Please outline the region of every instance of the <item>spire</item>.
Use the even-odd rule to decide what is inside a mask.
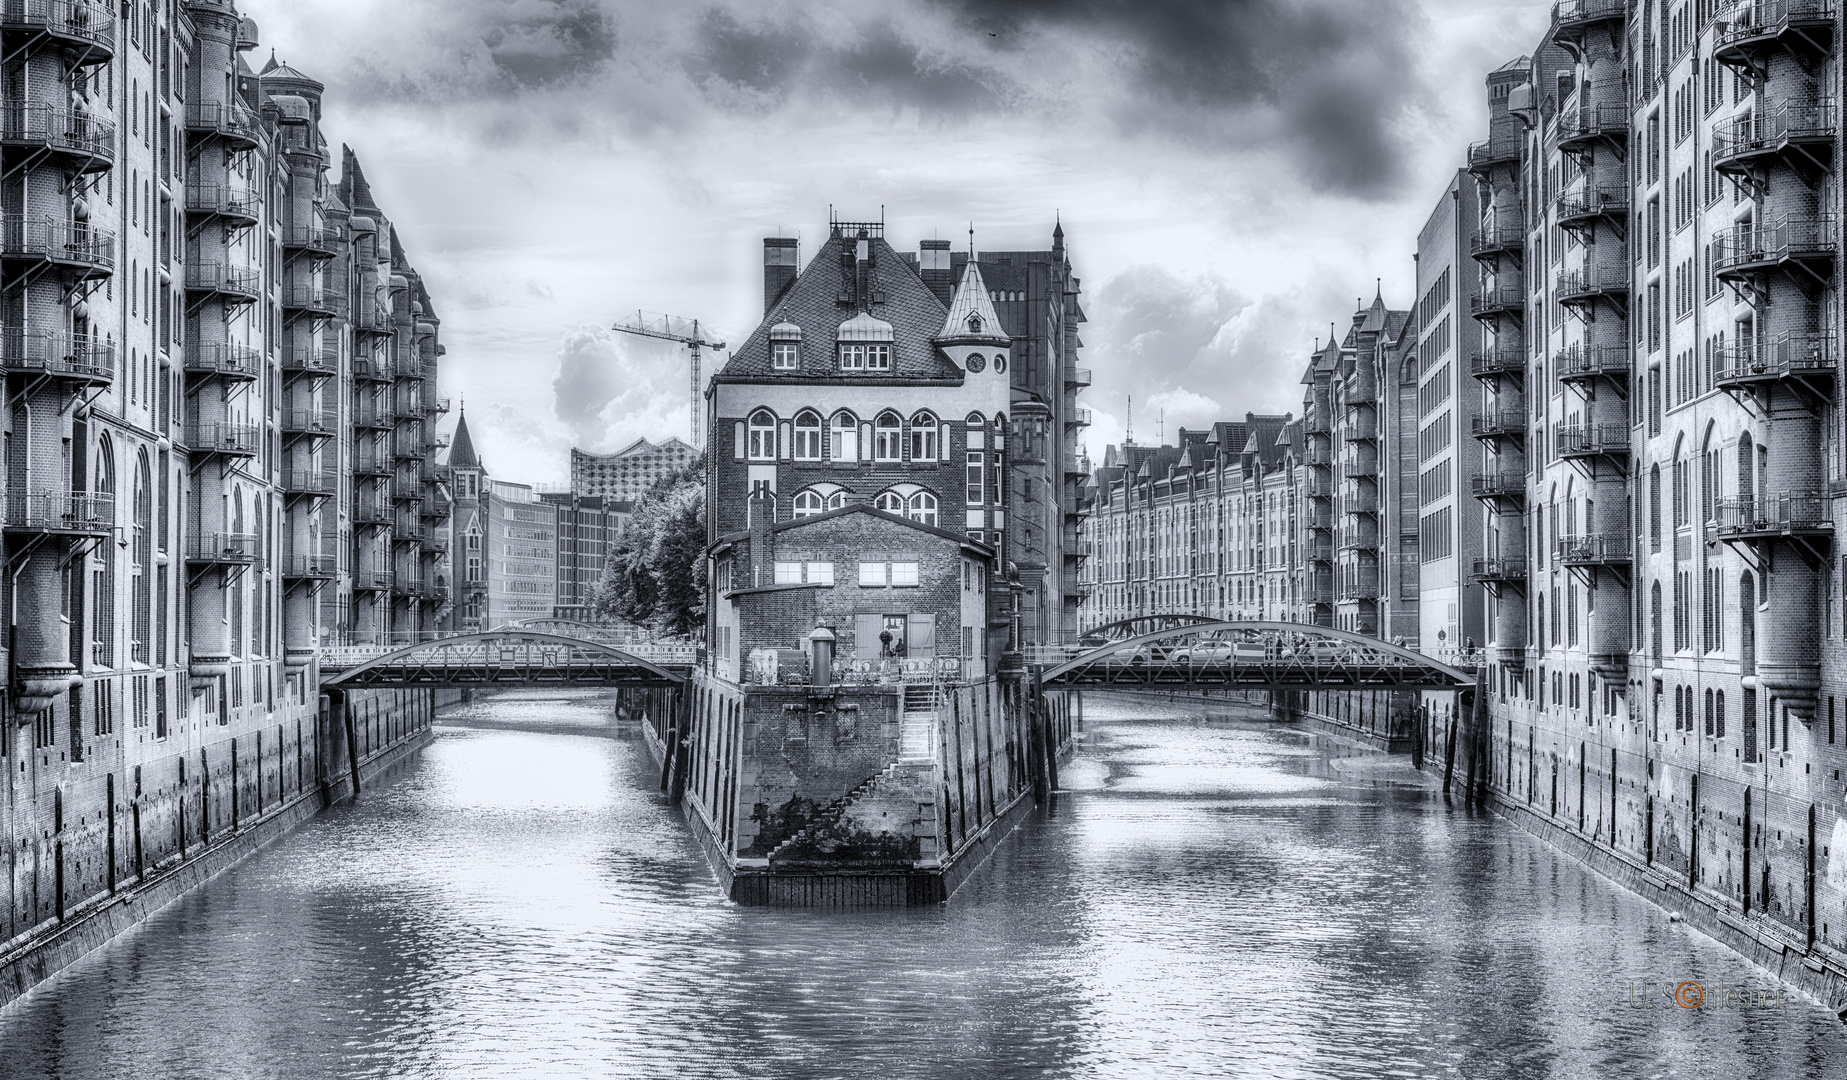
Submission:
[[[481,465],[473,447],[467,424],[464,402],[453,437],[448,459],[449,466],[453,468],[464,468],[479,469]]]
[[[934,340],[939,344],[957,343],[1006,346],[1011,344],[1011,337],[1003,328],[989,296],[976,259],[970,258],[965,265],[964,274],[955,292],[942,330]]]

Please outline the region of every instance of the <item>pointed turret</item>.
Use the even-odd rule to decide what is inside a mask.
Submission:
[[[966,263],[963,276],[952,301],[942,330],[934,340],[939,345],[965,345],[1010,346],[1011,339],[1002,326],[990,298],[976,261],[972,258]]]
[[[453,437],[447,464],[452,468],[465,468],[480,469],[481,465],[473,446],[466,421],[465,406],[459,418]]]

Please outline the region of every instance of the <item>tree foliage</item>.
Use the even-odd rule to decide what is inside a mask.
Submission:
[[[706,536],[704,475],[702,465],[696,463],[655,483],[636,505],[628,529],[612,546],[594,601],[599,615],[649,627],[663,635],[682,636],[698,633],[704,623],[707,583],[703,565]]]

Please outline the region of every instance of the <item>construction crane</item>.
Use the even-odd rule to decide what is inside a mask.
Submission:
[[[727,348],[724,342],[708,338],[697,319],[689,320],[672,316],[637,311],[633,317],[613,325],[613,330],[637,336],[676,342],[689,348],[691,361],[690,400],[692,445],[694,449],[700,449],[700,404],[702,396],[702,349],[721,350]]]

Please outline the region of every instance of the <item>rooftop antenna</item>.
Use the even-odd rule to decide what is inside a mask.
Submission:
[[[972,221],[969,224],[968,234],[969,236],[969,257],[972,262],[975,258],[975,254],[974,227]]]
[[[1159,441],[1163,444],[1165,439],[1164,422],[1164,407],[1159,412],[1158,418],[1157,435]]]
[[[1125,435],[1125,445],[1133,443],[1133,398],[1131,393],[1127,400],[1127,417]]]

